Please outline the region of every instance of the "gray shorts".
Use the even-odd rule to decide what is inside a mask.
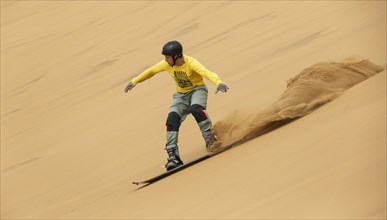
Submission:
[[[173,99],[169,112],[174,112],[178,113],[181,117],[181,121],[185,120],[185,119],[190,113],[190,106],[194,104],[197,104],[201,106],[205,109],[206,109],[207,105],[208,89],[204,84],[203,86],[199,86],[195,88],[191,91],[187,93],[180,93],[178,92],[173,95]]]

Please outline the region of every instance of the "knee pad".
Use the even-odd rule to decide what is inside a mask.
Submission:
[[[195,104],[191,106],[190,105],[190,110],[192,114],[197,122],[198,123],[202,122],[203,121],[208,119],[208,117],[206,113],[204,108],[201,105]]]
[[[178,131],[181,123],[181,118],[179,114],[175,112],[170,112],[168,115],[167,122],[166,120],[167,131]]]

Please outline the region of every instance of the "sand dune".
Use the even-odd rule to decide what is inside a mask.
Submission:
[[[200,2],[64,1],[1,1],[1,219],[8,219],[313,219],[386,219],[386,70],[386,17],[386,1],[309,1],[305,2],[219,1]],[[214,95],[215,86],[207,81],[210,90],[208,112],[217,126],[229,131],[223,138],[225,143],[261,134],[257,113],[270,112],[282,119],[298,119],[240,145],[235,148],[139,191],[131,182],[163,172],[166,155],[164,149],[165,121],[175,86],[168,74],[161,73],[138,86],[128,94],[122,92],[129,79],[163,58],[160,54],[161,46],[172,38],[183,42],[186,54],[195,57],[211,70],[219,74],[230,87],[229,93]],[[182,159],[188,161],[206,153],[200,133],[194,119],[190,117],[182,124],[180,142]]]
[[[304,116],[342,94],[344,91],[362,81],[367,79],[384,70],[384,68],[373,63],[367,60],[360,61],[356,61],[337,63],[322,63],[314,65],[304,70],[300,73],[287,81],[287,90],[272,105],[260,112],[251,114],[240,112],[235,112],[223,121],[219,121],[214,127],[215,132],[224,146],[240,144],[257,137],[294,120]]]

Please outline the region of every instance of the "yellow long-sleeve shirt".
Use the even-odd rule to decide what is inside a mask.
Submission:
[[[136,77],[131,80],[135,85],[144,81],[150,78],[156,74],[163,71],[167,71],[171,77],[175,80],[177,92],[184,93],[190,92],[194,88],[201,85],[204,85],[204,77],[206,78],[216,85],[222,82],[216,73],[212,72],[208,70],[198,61],[194,58],[189,56],[184,56],[185,63],[181,66],[176,66],[171,67],[167,62],[163,60],[151,67],[146,70],[140,74]]]

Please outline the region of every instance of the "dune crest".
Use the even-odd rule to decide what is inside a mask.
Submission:
[[[214,126],[214,131],[224,146],[232,144],[239,144],[257,137],[294,120],[308,114],[314,110],[339,96],[346,90],[355,85],[371,77],[384,70],[384,68],[367,60],[356,61],[348,60],[341,62],[329,62],[319,63],[305,69],[294,77],[287,80],[287,88],[282,94],[277,101],[272,104],[267,108],[257,114],[248,114],[238,111],[234,112],[224,120],[217,122]]]

